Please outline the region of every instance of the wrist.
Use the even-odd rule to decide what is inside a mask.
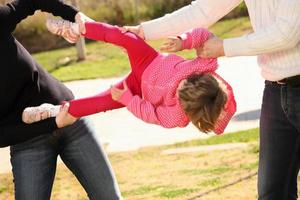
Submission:
[[[221,56],[225,56],[224,44],[224,40],[221,39],[220,44],[221,45],[220,48],[220,52]]]
[[[133,96],[130,90],[127,90],[127,91],[123,93],[121,97],[118,101],[124,105],[127,106],[128,103],[132,100]]]
[[[62,128],[63,126],[58,117],[56,115],[55,120],[55,121],[57,128]]]
[[[138,34],[141,38],[145,40],[144,29],[143,31],[142,25],[138,25]]]
[[[188,33],[184,33],[176,37],[178,38],[182,41],[181,42],[182,49],[192,49],[192,39]]]

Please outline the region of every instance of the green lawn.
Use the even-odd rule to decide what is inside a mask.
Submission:
[[[202,140],[195,140],[178,144],[143,148],[137,151],[115,153],[109,154],[109,158],[116,174],[123,197],[127,200],[166,200],[170,199],[175,200],[201,199],[206,200],[250,200],[257,199],[257,180],[258,156],[259,152],[258,147],[258,129],[251,129],[249,130],[215,136]],[[78,200],[84,200],[88,199],[84,191],[74,176],[62,163],[58,168],[54,184],[51,200],[63,200],[67,199]],[[172,149],[175,147],[184,147],[236,143],[246,143],[245,147],[226,150],[217,150],[202,152],[196,152],[176,154],[170,155],[161,153],[167,149]],[[0,200],[14,200],[13,191],[12,173],[0,175]]]
[[[74,47],[57,50],[35,54],[34,56],[42,66],[43,66],[52,74],[57,78],[62,81],[80,80],[98,78],[105,78],[119,76],[126,74],[129,70],[129,63],[126,54],[117,47],[99,42],[87,43],[87,57],[86,61],[80,62],[76,62],[76,51]],[[218,23],[210,29],[214,34],[221,37],[221,38],[238,36],[251,31],[251,26],[248,18],[240,18],[236,19],[223,21]],[[185,51],[178,54],[188,58],[192,58],[196,55],[194,51]],[[157,49],[163,41],[153,41],[149,43]]]
[[[200,199],[211,200],[222,199],[241,200],[252,200],[256,198],[256,175],[250,178],[217,191],[212,190],[223,187],[257,171],[258,159],[258,129],[251,129],[253,130],[239,132],[212,137],[204,140],[195,140],[185,143],[155,147],[151,147],[143,148],[137,151],[114,153],[108,155],[118,180],[123,197],[127,200],[165,200],[169,199],[176,200],[185,200],[209,192]],[[71,199],[74,200],[83,200],[87,199],[85,192],[70,171],[63,165],[59,165],[53,188],[52,199],[57,200]],[[247,147],[228,150],[218,150],[207,152],[198,152],[170,155],[162,154],[163,151],[170,148],[179,147],[210,145],[232,142],[243,142],[247,144]],[[8,174],[0,175],[0,199],[11,200],[14,198],[13,193],[12,174]],[[234,141],[230,138],[236,138]]]

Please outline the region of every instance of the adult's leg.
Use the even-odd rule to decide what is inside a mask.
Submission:
[[[258,187],[259,200],[293,200],[297,199],[297,176],[299,169],[298,151],[299,139],[299,130],[291,120],[294,112],[290,107],[290,94],[287,93],[287,87],[284,85],[279,85],[267,82],[265,88],[262,107],[260,123],[260,149],[259,164]],[[300,103],[297,103],[298,109],[300,112]],[[298,125],[300,121],[298,117]]]
[[[11,153],[11,161],[14,180],[15,188],[15,200],[45,200],[50,199],[53,182],[55,175],[56,170],[57,152],[55,148],[55,144],[50,142],[55,140],[51,137],[54,137],[50,134],[45,134],[31,140],[10,147]]]
[[[60,146],[61,146],[60,156],[66,165],[75,175],[82,185],[86,191],[88,195],[91,200],[116,200],[121,199],[120,192],[115,178],[109,162],[104,151],[99,143],[98,144],[94,137],[95,131],[87,119],[80,119],[74,124],[61,130]]]

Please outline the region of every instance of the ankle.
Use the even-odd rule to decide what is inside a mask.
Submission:
[[[79,24],[77,23],[73,23],[72,22],[71,27],[75,34],[79,35],[83,34]]]

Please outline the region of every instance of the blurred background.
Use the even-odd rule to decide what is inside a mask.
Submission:
[[[235,58],[220,58],[218,73],[230,83],[234,89],[237,102],[237,112],[227,128],[226,133],[220,136],[208,135],[199,132],[191,125],[183,129],[165,129],[161,127],[145,123],[137,119],[125,109],[116,110],[91,116],[97,131],[97,137],[105,148],[115,172],[124,198],[131,200],[164,200],[168,199],[179,200],[191,199],[220,200],[250,200],[257,199],[256,182],[256,175],[258,164],[258,127],[263,86],[263,80],[260,75],[260,70],[256,63],[256,57],[239,57]],[[106,43],[87,41],[84,50],[84,59],[78,59],[78,50],[61,38],[50,34],[45,27],[45,19],[51,15],[46,13],[36,12],[34,16],[29,17],[17,26],[14,35],[30,52],[33,56],[46,70],[72,90],[77,98],[96,94],[107,88],[129,72],[130,66],[126,54],[117,47]],[[191,3],[190,0],[73,0],[67,2],[77,7],[84,13],[97,21],[101,21],[117,25],[135,25],[143,21],[157,18]],[[221,38],[235,37],[243,35],[252,31],[245,4],[242,3],[217,23],[208,29]],[[74,176],[63,164],[59,163],[51,200],[84,200],[88,199],[83,189]],[[13,178],[11,172],[9,148],[1,148],[0,153],[0,200],[14,200]],[[184,51],[177,54],[188,59],[193,59],[196,51]],[[148,42],[156,49],[162,44],[162,40]],[[0,0],[0,5],[10,1]]]
[[[117,25],[133,25],[138,23],[138,22],[156,18],[162,16],[167,13],[171,12],[191,3],[191,0],[87,0],[81,1],[77,0],[65,1],[76,6],[86,14],[97,21],[102,21]],[[37,13],[32,17],[28,18],[18,26],[14,34],[23,45],[32,53],[53,49],[64,47],[69,45],[67,42],[60,38],[52,35],[45,30],[45,19],[48,14],[42,13]],[[222,19],[228,19],[247,16],[247,10],[245,5],[242,4]],[[0,0],[1,3],[9,2],[9,0]],[[36,42],[36,38],[39,38],[38,43]]]

